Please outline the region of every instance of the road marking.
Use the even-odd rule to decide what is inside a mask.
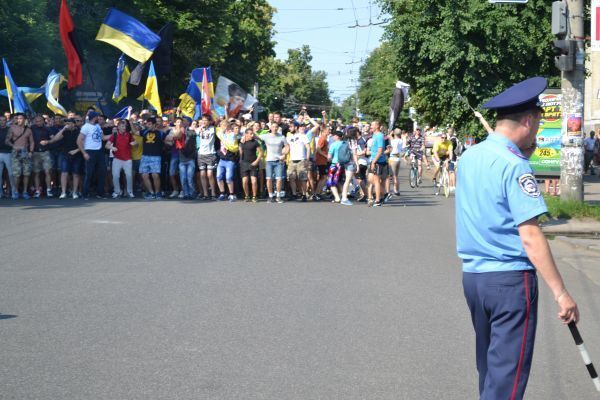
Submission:
[[[123,224],[123,222],[122,221],[118,221],[102,220],[92,220],[89,222],[99,224]]]

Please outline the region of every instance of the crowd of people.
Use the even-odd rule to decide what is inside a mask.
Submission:
[[[352,200],[379,207],[399,193],[400,164],[407,156],[415,159],[422,175],[421,162],[429,168],[424,136],[418,128],[412,134],[396,129],[386,134],[381,122],[362,123],[355,119],[346,125],[340,120],[330,120],[325,110],[317,121],[303,109],[293,118],[284,118],[280,112],[270,113],[267,120],[253,121],[248,114],[238,119],[214,118],[204,114],[198,121],[187,117],[160,118],[147,111],[136,113],[131,110],[126,118],[110,119],[90,108],[83,116],[70,111],[66,117],[41,115],[30,118],[23,114],[0,115],[0,175],[2,179],[2,195],[14,199],[35,197],[84,198],[133,198],[141,196],[147,200],[164,198],[235,201],[241,196],[245,201],[256,202],[261,198],[281,204],[284,200],[311,201],[329,200],[344,205],[352,205]],[[438,138],[431,158],[438,167],[444,163],[452,165],[456,159],[457,139],[450,129]]]

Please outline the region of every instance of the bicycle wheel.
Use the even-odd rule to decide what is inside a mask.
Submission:
[[[409,171],[409,183],[411,187],[411,188],[415,188],[417,183],[417,169],[411,166],[410,170]]]
[[[450,192],[449,183],[449,174],[447,169],[445,167],[442,172],[442,176],[441,181],[442,179],[441,185],[443,188],[444,193],[445,197],[448,197]]]

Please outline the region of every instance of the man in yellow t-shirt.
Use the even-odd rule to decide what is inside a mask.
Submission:
[[[437,185],[437,176],[441,169],[442,163],[447,162],[448,160],[452,161],[453,151],[453,146],[446,133],[443,133],[438,141],[434,144],[432,153],[432,157],[436,167],[433,177],[434,186]]]

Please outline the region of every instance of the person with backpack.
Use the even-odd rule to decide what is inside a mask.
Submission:
[[[346,158],[348,145],[342,140],[343,132],[339,131],[335,131],[333,135],[333,140],[329,147],[328,154],[328,159],[330,164],[327,176],[327,185],[334,197],[333,203],[341,203],[339,192],[337,185],[338,185],[342,170],[343,170],[342,165],[345,165],[344,162],[348,162]],[[342,158],[340,161],[340,150],[343,150]]]
[[[116,199],[124,195],[121,189],[120,180],[121,171],[125,173],[127,197],[131,198],[135,197],[133,190],[132,167],[133,163],[132,158],[132,147],[138,145],[132,134],[132,127],[128,120],[122,118],[118,123],[111,136],[105,145],[106,149],[110,150],[113,156],[112,170],[113,190],[112,198]]]

